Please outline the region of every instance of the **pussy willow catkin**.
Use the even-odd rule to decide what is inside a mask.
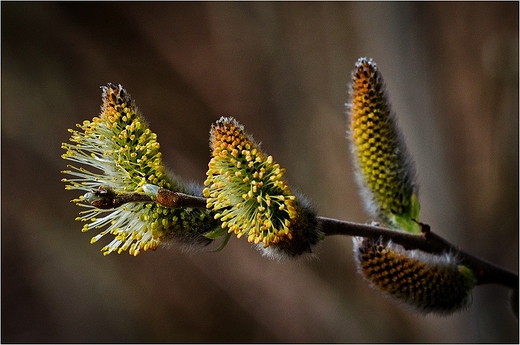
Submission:
[[[359,58],[352,73],[352,82],[350,90],[350,100],[347,106],[347,110],[349,126],[348,135],[353,154],[356,177],[365,206],[370,215],[378,218],[386,224],[394,228],[411,232],[420,232],[420,227],[416,224],[419,214],[419,203],[417,197],[417,186],[413,162],[409,155],[395,115],[391,110],[384,83],[383,78],[376,65],[371,59]]]
[[[207,205],[222,223],[222,227],[238,237],[246,236],[249,242],[259,244],[266,255],[274,257],[282,256],[295,257],[311,251],[311,247],[317,243],[323,234],[317,229],[316,214],[304,199],[293,194],[284,178],[285,170],[275,163],[273,157],[263,153],[260,148],[244,130],[243,126],[234,119],[223,117],[212,126],[210,140],[212,155],[205,185],[204,195],[208,198]]]
[[[153,202],[138,202],[128,203],[118,208],[100,209],[96,207],[96,191],[102,190],[108,193],[129,192],[141,192],[144,184],[153,184],[176,192],[195,193],[194,189],[185,187],[181,181],[168,175],[163,164],[157,135],[149,129],[126,90],[119,86],[109,84],[103,87],[101,114],[90,121],[86,120],[77,126],[78,130],[69,130],[71,143],[63,143],[62,148],[66,151],[61,157],[80,166],[71,165],[62,173],[72,176],[61,180],[67,184],[66,189],[83,191],[87,193],[71,201],[84,208],[77,220],[85,222],[82,231],[98,230],[101,232],[91,239],[92,244],[109,234],[114,237],[112,241],[101,249],[103,253],[122,252],[128,250],[131,255],[137,255],[143,251],[154,250],[165,240],[174,240],[189,246],[212,242],[203,235],[217,225],[209,210],[201,209],[170,209]]]
[[[365,206],[370,215],[378,219],[395,230],[420,233],[418,191],[413,163],[408,152],[395,115],[391,110],[383,78],[376,65],[371,59],[360,58],[356,63],[352,76],[350,99],[347,110],[349,126],[348,135],[352,150],[356,177]],[[403,247],[390,242],[376,241],[366,238],[354,238],[354,251],[359,271],[372,285],[388,295],[419,312],[446,314],[465,307],[471,302],[470,292],[476,281],[473,272],[466,267],[458,264],[456,258],[449,254],[430,254],[415,250],[406,251]]]
[[[370,239],[354,238],[354,253],[359,271],[372,285],[413,310],[425,314],[429,313],[448,314],[467,306],[472,302],[471,289],[475,286],[476,280],[472,272],[466,267],[459,264],[454,256],[449,254],[434,255],[415,250],[406,250],[401,246],[391,242],[375,241]]]

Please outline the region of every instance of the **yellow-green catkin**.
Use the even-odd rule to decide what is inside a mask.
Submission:
[[[417,223],[419,215],[418,189],[413,162],[407,151],[403,137],[397,124],[397,119],[390,106],[385,89],[383,78],[376,65],[371,59],[361,58],[356,63],[352,76],[352,83],[350,91],[350,101],[347,105],[349,126],[348,137],[351,143],[357,181],[360,187],[365,206],[370,215],[377,218],[392,228],[415,233],[419,233],[421,229]]]
[[[447,315],[467,307],[472,301],[471,291],[477,282],[473,273],[466,267],[458,264],[456,258],[451,254],[435,255],[426,253],[416,250],[406,250],[401,246],[390,242],[374,241],[370,239],[355,238],[354,245],[354,252],[359,270],[372,285],[411,309],[422,314],[432,313],[442,315]]]
[[[395,230],[420,233],[418,190],[413,162],[408,152],[395,115],[391,109],[383,78],[376,65],[371,59],[360,58],[356,63],[352,76],[348,114],[349,127],[348,134],[353,154],[356,177],[365,206],[369,214]],[[393,243],[353,237],[355,257],[360,273],[375,287],[411,308],[424,314],[429,313],[447,314],[465,307],[471,303],[471,290],[476,282],[474,274],[469,268],[458,264],[456,259],[450,254],[430,254],[415,250],[406,250],[401,246]]]
[[[288,258],[311,252],[311,247],[320,241],[322,234],[317,228],[316,214],[305,200],[294,195],[289,188],[284,178],[285,170],[275,163],[272,156],[268,156],[261,151],[258,145],[244,131],[244,127],[234,119],[223,117],[213,125],[210,134],[210,143],[212,154],[205,184],[204,196],[207,197],[207,206],[222,223],[222,228],[240,237],[246,236],[249,242],[259,245],[265,255],[275,258]]]
[[[97,230],[101,232],[92,238],[91,243],[95,243],[105,235],[110,234],[115,238],[101,249],[105,255],[115,252],[121,253],[128,250],[131,255],[138,255],[141,251],[154,250],[163,242],[170,239],[190,246],[212,242],[203,235],[216,224],[208,210],[192,209],[169,209],[152,202],[140,202],[128,203],[114,209],[102,210],[91,205],[90,201],[93,192],[101,187],[115,192],[141,192],[144,184],[153,184],[177,192],[192,194],[194,190],[186,188],[182,182],[169,176],[165,170],[156,134],[149,129],[129,95],[121,85],[108,84],[102,87],[102,106],[100,115],[77,125],[77,130],[68,130],[71,134],[70,143],[63,143],[62,148],[66,151],[61,157],[78,165],[68,165],[68,170],[61,172],[70,176],[61,180],[66,184],[66,190],[79,190],[87,193],[71,201],[87,209],[81,212],[77,220],[85,222],[82,231]]]

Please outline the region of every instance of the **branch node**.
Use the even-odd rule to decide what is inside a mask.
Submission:
[[[422,234],[427,238],[431,231],[431,227],[427,224],[421,222],[417,222],[419,225],[421,229]]]

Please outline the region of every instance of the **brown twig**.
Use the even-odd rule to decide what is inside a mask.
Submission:
[[[376,239],[390,240],[409,249],[417,249],[425,252],[437,254],[445,252],[454,253],[460,260],[461,264],[468,266],[476,273],[478,285],[493,283],[504,285],[517,291],[519,282],[517,274],[465,252],[461,250],[442,237],[432,232],[427,224],[420,224],[423,230],[422,234],[412,234],[372,225],[356,223],[323,217],[317,217],[320,228],[326,236],[341,235],[366,237]],[[153,201],[169,208],[206,208],[206,198],[194,196],[159,188],[155,197],[140,193],[117,193],[107,188],[100,186],[98,190],[92,192],[97,198],[91,201],[92,206],[104,209],[115,208],[130,202],[148,202]]]
[[[116,192],[104,186],[101,186],[97,189],[92,192],[93,197],[91,198],[94,199],[90,201],[91,205],[100,209],[107,209],[116,208],[121,206],[126,203],[135,202],[147,202],[152,201],[151,197],[145,194],[141,193]]]
[[[122,206],[123,204],[135,202],[156,202],[165,207],[172,208],[206,208],[206,198],[194,196],[178,192],[174,192],[163,188],[158,188],[156,195],[152,196],[143,193],[129,192],[117,192],[105,186],[99,186],[97,190],[92,191],[92,196],[90,201],[91,205],[100,209],[107,209],[116,208]]]

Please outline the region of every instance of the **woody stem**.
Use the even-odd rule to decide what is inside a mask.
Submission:
[[[412,234],[372,225],[356,223],[318,216],[317,219],[321,230],[326,236],[339,235],[367,237],[376,240],[380,238],[386,241],[390,240],[403,246],[407,249],[417,249],[427,253],[439,254],[444,252],[451,253],[457,256],[462,264],[470,268],[477,275],[477,285],[493,283],[504,285],[518,291],[518,275],[508,270],[465,252],[430,230],[428,225],[419,223],[423,231],[422,234]],[[90,203],[94,206],[100,208],[115,208],[130,202],[156,202],[165,207],[172,208],[206,208],[206,198],[194,196],[159,188],[155,196],[151,197],[142,193],[117,193],[107,188],[100,186],[98,190],[93,192],[97,198]]]

